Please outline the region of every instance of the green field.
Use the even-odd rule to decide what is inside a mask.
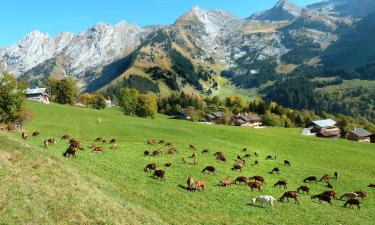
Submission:
[[[19,133],[10,133],[0,132],[0,224],[359,224],[363,225],[375,224],[375,190],[366,186],[375,181],[375,145],[338,140],[321,139],[313,137],[302,137],[300,129],[269,128],[265,129],[251,129],[232,127],[206,125],[174,120],[161,115],[154,120],[131,117],[126,117],[117,109],[108,109],[101,111],[56,105],[43,105],[29,101],[26,106],[32,111],[33,121],[24,127],[29,134],[36,130],[40,131],[41,137],[22,140]],[[309,195],[302,194],[299,206],[293,202],[277,202],[275,208],[253,206],[249,203],[252,198],[262,194],[269,194],[279,198],[285,190],[271,186],[277,181],[282,179],[289,182],[289,190],[294,190],[303,184],[302,179],[308,176],[314,175],[319,177],[327,173],[332,174],[338,170],[342,176],[336,181],[330,181],[339,195],[351,191],[369,191],[369,198],[363,200],[362,210],[343,208],[343,201],[335,200],[332,206],[311,200]],[[219,181],[229,176],[235,178],[241,175],[248,176],[261,175],[266,178],[267,184],[262,192],[252,191],[244,185],[232,185],[228,187],[216,186]],[[164,139],[174,144],[181,153],[176,155],[163,155],[159,157],[143,157],[143,150],[167,149],[161,145],[150,147],[145,143],[149,138]],[[230,169],[244,146],[259,153],[260,166],[252,166],[254,158],[249,159],[243,172],[235,172]],[[62,154],[68,146],[67,142],[59,140],[64,133],[84,142],[85,150],[78,152],[76,159],[64,158]],[[93,153],[87,148],[99,135],[108,139],[115,138],[119,140],[119,148],[113,151],[106,144],[104,153]],[[152,178],[151,174],[143,171],[144,165],[155,161],[162,169],[165,163],[172,162],[172,168],[166,168],[166,181],[162,182]],[[186,186],[186,180],[190,174],[196,179],[204,178],[207,182],[205,191],[190,192],[179,186]],[[188,148],[189,143],[198,147],[198,165],[182,164],[180,158],[189,156],[194,152]],[[48,137],[58,138],[58,143],[48,149],[42,148],[42,141]],[[310,184],[311,194],[317,194],[327,190],[323,183]],[[227,163],[217,161],[212,154],[216,151],[223,151],[228,159]],[[217,167],[217,175],[202,174],[200,170],[209,165]],[[281,175],[272,175],[268,173],[273,167],[280,167]],[[278,160],[272,161],[263,160],[268,155],[276,155]],[[289,169],[282,164],[284,159],[290,160],[292,165]],[[206,148],[211,151],[211,155],[203,155],[199,152]]]

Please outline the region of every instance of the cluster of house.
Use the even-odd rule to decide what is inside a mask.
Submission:
[[[227,124],[229,121],[229,125],[256,128],[262,127],[262,118],[259,116],[255,114],[243,113],[239,113],[234,115],[230,117],[223,112],[218,111],[220,112],[207,113],[204,118],[201,122],[203,122],[213,124]],[[184,119],[188,120],[192,119],[190,118],[186,109],[180,109],[176,114],[176,118],[179,119]]]
[[[319,137],[330,138],[336,138],[340,137],[341,132],[339,127],[337,127],[337,122],[331,119],[325,119],[327,120],[322,120],[312,121],[309,126],[309,127],[304,129],[302,133],[302,135],[314,135]],[[347,139],[354,141],[375,143],[375,135],[368,131],[362,128],[353,128],[349,133],[347,137]]]

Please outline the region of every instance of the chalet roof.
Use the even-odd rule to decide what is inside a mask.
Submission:
[[[31,89],[33,88],[27,88],[26,93],[27,95],[36,94],[42,94],[47,93],[46,90],[46,88],[37,88]]]
[[[213,115],[217,118],[225,117],[224,113],[220,112],[215,112],[211,114]]]
[[[225,117],[226,115],[222,112],[213,112],[215,113],[210,113],[205,116],[212,120],[213,119],[220,119]]]
[[[239,119],[238,118],[237,123],[242,124],[246,124],[248,121],[247,120]]]
[[[364,129],[360,128],[355,128],[351,130],[351,134],[352,133],[358,136],[359,137],[365,137],[370,136],[373,134],[368,131]]]
[[[258,115],[254,114],[247,117],[250,119],[248,120],[255,121],[261,120],[261,119]]]
[[[321,120],[313,121],[312,123],[322,128],[328,127],[335,126],[337,122],[331,119],[327,119],[325,120]]]
[[[207,114],[206,116],[210,119],[215,119],[215,116],[211,114]]]

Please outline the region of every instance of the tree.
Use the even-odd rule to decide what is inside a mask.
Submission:
[[[85,105],[86,107],[90,105],[91,104],[92,104],[94,96],[89,93],[85,93],[80,96],[80,100],[79,100],[81,104]]]
[[[78,89],[76,83],[76,81],[71,78],[65,78],[61,80],[57,80],[51,77],[48,81],[47,86],[52,96],[52,100],[60,104],[67,104],[74,105],[76,101],[76,99],[78,95]]]
[[[348,122],[344,116],[339,115],[337,118],[338,120],[337,125],[340,129],[341,133],[341,137],[343,138],[347,138],[346,137],[350,129],[349,127],[349,123]]]
[[[96,93],[93,95],[92,106],[93,108],[97,109],[101,110],[99,109],[104,109],[106,106],[106,98],[100,93]]]
[[[118,96],[119,105],[122,109],[125,115],[135,115],[138,101],[138,97],[139,93],[136,89],[128,88],[122,88],[119,92]]]
[[[231,112],[236,114],[243,111],[245,107],[245,101],[242,97],[238,96],[230,96],[225,99],[225,106],[230,109]]]
[[[25,95],[25,88],[22,84],[18,83],[15,77],[6,73],[0,80],[0,122],[7,123],[7,124],[12,123],[18,123],[22,122],[23,118],[24,107]]]
[[[144,117],[148,118],[149,117],[154,119],[157,113],[158,108],[157,101],[157,97],[155,94],[151,93],[146,93],[148,94],[142,94],[138,95],[138,103],[136,109],[136,115],[141,116],[139,117]]]

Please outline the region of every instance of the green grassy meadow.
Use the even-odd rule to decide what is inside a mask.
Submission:
[[[367,187],[369,183],[375,182],[375,145],[341,140],[332,140],[300,136],[301,130],[278,128],[254,129],[207,125],[175,120],[159,115],[155,120],[124,116],[119,109],[114,108],[101,111],[90,109],[81,109],[53,104],[45,105],[34,102],[28,102],[26,107],[32,111],[33,121],[24,127],[30,135],[35,130],[40,131],[41,137],[22,140],[20,134],[0,132],[0,224],[362,224],[375,224],[375,190]],[[351,191],[369,191],[369,197],[363,201],[362,210],[342,208],[344,201],[334,200],[333,206],[310,199],[311,195],[301,194],[299,206],[293,202],[277,202],[275,209],[250,205],[251,199],[261,194],[268,194],[278,198],[286,191],[272,186],[279,180],[286,180],[289,184],[288,190],[295,190],[301,185],[304,178],[314,175],[320,178],[324,173],[333,174],[334,170],[340,172],[341,176],[337,181],[330,181],[338,195]],[[241,176],[263,175],[267,183],[262,192],[252,191],[245,185],[232,185],[228,187],[215,186],[228,176],[234,178]],[[143,157],[144,150],[168,149],[164,145],[148,146],[145,141],[152,139],[163,139],[175,145],[181,153],[174,155],[163,154],[159,157]],[[64,158],[62,154],[68,146],[68,142],[59,140],[65,134],[82,141],[87,149],[78,152],[76,159]],[[256,158],[251,156],[242,172],[230,170],[238,155],[244,155],[241,151],[244,147],[249,148],[249,154],[255,151],[259,153],[260,166],[252,166]],[[104,153],[92,153],[88,147],[99,136],[109,139],[117,138],[119,146],[117,150],[111,150],[110,145],[106,143]],[[166,171],[166,182],[153,179],[150,173],[144,172],[143,168],[153,161]],[[196,180],[203,178],[207,181],[205,191],[190,192],[183,188],[189,175]],[[198,165],[182,164],[181,158],[190,156],[194,152],[188,148],[189,144],[197,146]],[[308,185],[311,189],[310,194],[317,194],[329,189],[322,183]],[[217,175],[203,174],[201,169],[211,164],[217,168]],[[43,140],[52,137],[58,140],[57,144],[47,149],[43,148]],[[217,151],[223,151],[227,158],[227,163],[217,161],[212,154]],[[279,167],[281,171],[280,175],[272,175],[268,173],[273,167]],[[276,155],[278,160],[270,161],[263,160],[268,155]],[[202,149],[210,149],[211,155],[201,155]],[[284,158],[291,162],[290,168],[283,165]],[[173,163],[171,168],[162,167],[167,162]]]

